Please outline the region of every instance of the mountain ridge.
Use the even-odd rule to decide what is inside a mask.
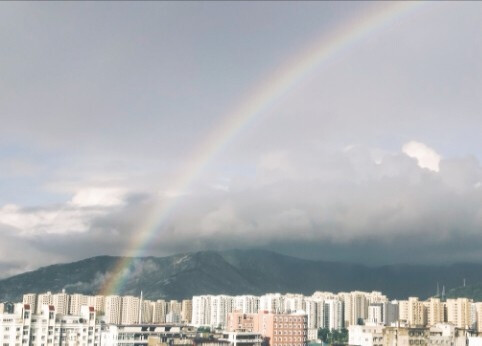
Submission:
[[[482,284],[482,264],[472,263],[459,263],[444,265],[421,265],[407,264],[385,265],[374,267],[353,263],[308,260],[264,250],[243,250],[236,249],[220,251],[200,251],[161,257],[150,256],[133,258],[127,270],[127,274],[119,293],[137,295],[142,291],[147,299],[181,299],[203,294],[254,294],[258,295],[271,292],[312,294],[314,291],[321,290],[336,292],[358,290],[377,290],[394,299],[403,299],[409,296],[418,296],[423,299],[435,294],[436,284],[445,285],[447,289],[458,287],[464,278],[475,284]],[[0,300],[20,301],[23,293],[58,292],[64,289],[69,293],[97,294],[109,277],[116,264],[123,257],[100,255],[74,262],[51,265],[0,280]]]

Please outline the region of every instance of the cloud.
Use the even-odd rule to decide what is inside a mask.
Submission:
[[[429,170],[437,172],[439,171],[439,167],[441,156],[434,150],[423,143],[415,141],[411,141],[404,144],[401,150],[408,156],[416,159],[420,167],[429,169]]]
[[[71,203],[76,206],[83,207],[93,207],[97,206],[106,207],[117,206],[123,204],[123,199],[125,192],[120,189],[106,188],[89,188],[78,191],[73,197]]]
[[[74,193],[74,196],[87,196],[84,203],[68,201],[63,204],[46,207],[26,208],[7,204],[0,209],[0,222],[3,226],[3,237],[8,244],[34,249],[28,259],[29,266],[78,259],[103,254],[123,255],[131,246],[130,241],[139,236],[138,229],[145,219],[161,214],[175,203],[176,207],[170,211],[157,228],[151,230],[155,235],[140,255],[161,255],[206,249],[247,248],[267,248],[305,257],[372,263],[463,260],[467,258],[482,260],[477,251],[462,251],[464,243],[471,249],[473,244],[482,243],[482,192],[477,183],[482,181],[482,172],[479,162],[473,158],[447,158],[441,160],[437,175],[420,166],[404,153],[384,151],[377,148],[358,145],[346,150],[327,151],[313,148],[302,155],[294,150],[267,156],[281,159],[266,159],[266,155],[260,155],[255,175],[228,181],[223,178],[222,183],[230,185],[228,190],[212,189],[212,177],[208,176],[191,186],[190,193],[173,199],[154,193],[150,195],[123,192],[121,202],[109,196],[119,196],[116,189],[103,191],[91,199],[89,193]],[[99,191],[95,188],[84,188],[78,191]],[[459,245],[449,250],[455,238]],[[422,245],[426,246],[425,251],[414,251]],[[402,244],[407,251],[397,251]],[[27,264],[23,262],[18,268],[24,268]]]

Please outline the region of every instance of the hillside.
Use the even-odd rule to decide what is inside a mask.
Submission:
[[[479,283],[471,285],[457,287],[449,290],[447,294],[448,299],[449,298],[464,297],[474,299],[474,301],[482,301],[482,283]]]
[[[137,258],[133,260],[120,294],[139,294],[141,289],[147,298],[181,299],[201,294],[262,294],[268,292],[288,292],[310,294],[317,290],[339,291],[362,290],[380,290],[392,298],[405,298],[409,296],[417,296],[424,298],[434,294],[437,282],[445,285],[447,289],[459,286],[464,278],[473,283],[482,283],[482,264],[458,264],[442,266],[396,265],[373,267],[344,263],[306,260],[260,250],[232,250],[222,252],[208,251],[176,255],[165,257],[149,257]],[[57,292],[65,288],[67,292],[91,294],[97,293],[120,257],[100,256],[71,263],[54,265],[0,280],[0,300],[9,300],[18,301],[24,293],[50,291]]]

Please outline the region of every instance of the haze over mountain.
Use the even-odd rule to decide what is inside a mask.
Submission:
[[[409,296],[418,296],[425,298],[435,294],[437,283],[445,285],[447,289],[459,286],[464,278],[471,283],[482,283],[482,264],[461,264],[434,266],[410,265],[393,265],[374,267],[345,263],[304,260],[268,251],[254,250],[233,250],[221,252],[211,251],[197,252],[164,257],[150,257],[138,258],[133,261],[119,293],[124,294],[140,295],[141,290],[148,299],[180,299],[202,294],[254,294],[259,295],[270,292],[311,294],[318,290],[337,291],[366,290],[378,290],[392,298],[405,298]],[[54,265],[0,280],[0,299],[18,301],[24,293],[49,291],[58,292],[64,289],[71,293],[96,294],[119,258],[108,256],[100,256],[72,263]]]

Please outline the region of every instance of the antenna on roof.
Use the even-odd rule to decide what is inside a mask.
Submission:
[[[439,298],[440,298],[440,289],[438,281],[437,284],[437,290],[436,297]]]
[[[139,311],[138,320],[138,324],[142,324],[142,319],[143,297],[143,293],[141,289],[141,293],[139,303]]]
[[[463,282],[463,287],[466,287],[466,280],[464,277]]]

